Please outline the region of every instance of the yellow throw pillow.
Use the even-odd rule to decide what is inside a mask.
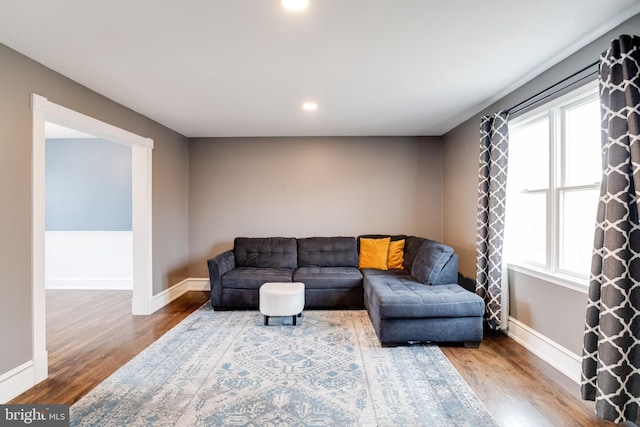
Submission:
[[[391,241],[389,245],[388,258],[387,264],[388,269],[402,269],[404,261],[404,251],[405,239],[401,239],[403,240]]]
[[[387,265],[389,248],[390,238],[371,239],[367,238],[360,238],[360,245],[359,268],[370,268],[384,270],[388,269]]]

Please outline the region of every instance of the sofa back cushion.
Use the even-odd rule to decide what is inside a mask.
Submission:
[[[297,240],[297,254],[299,267],[358,267],[358,256],[356,240],[354,237],[312,237],[310,238],[302,238]]]
[[[439,277],[444,267],[453,255],[453,250],[451,247],[438,242],[427,240],[421,246],[412,262],[411,275],[417,280],[428,285],[439,284]]]
[[[404,254],[404,269],[410,273],[415,259],[417,255],[423,244],[430,240],[420,237],[408,236],[405,241]]]
[[[295,238],[270,237],[271,238],[244,238],[240,237],[235,239],[234,244],[234,251],[236,263],[236,267],[277,268],[286,268],[295,269],[297,266],[297,244]]]

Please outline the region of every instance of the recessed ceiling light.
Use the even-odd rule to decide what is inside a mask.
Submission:
[[[292,11],[301,11],[307,8],[309,4],[308,0],[281,0],[281,5],[286,9]]]
[[[305,102],[302,106],[303,109],[307,111],[314,111],[318,109],[318,107],[317,103],[313,102]]]

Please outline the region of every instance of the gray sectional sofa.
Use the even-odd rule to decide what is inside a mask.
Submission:
[[[259,287],[266,282],[286,282],[297,281],[305,283],[305,309],[367,309],[375,330],[383,346],[390,346],[410,342],[461,342],[468,346],[478,346],[483,336],[484,302],[480,297],[458,285],[458,259],[451,247],[428,239],[412,236],[392,236],[370,235],[366,238],[390,237],[394,240],[405,240],[403,269],[383,270],[365,268],[359,269],[359,240],[354,237],[270,238],[235,238],[233,250],[221,253],[208,261],[211,289],[211,303],[214,310],[257,309],[259,304]]]

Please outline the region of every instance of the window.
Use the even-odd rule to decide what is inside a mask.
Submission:
[[[509,121],[509,162],[507,192],[507,211],[505,257],[508,263],[533,268],[570,281],[586,284],[590,268],[601,176],[600,109],[596,83],[595,82]]]

